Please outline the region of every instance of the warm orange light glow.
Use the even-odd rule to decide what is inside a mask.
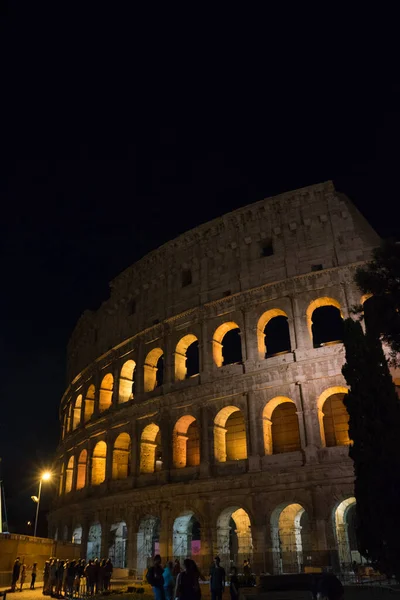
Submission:
[[[48,471],[47,471],[42,474],[41,478],[43,481],[47,481],[51,479],[51,473]]]

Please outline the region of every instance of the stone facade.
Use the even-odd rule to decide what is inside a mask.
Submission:
[[[169,558],[191,555],[206,569],[213,553],[219,553],[225,563],[250,558],[255,571],[283,572],[300,570],[309,565],[338,565],[352,560],[351,509],[354,504],[352,463],[348,457],[347,421],[342,399],[347,390],[341,372],[344,356],[343,345],[334,333],[317,333],[325,316],[341,321],[362,298],[353,281],[355,268],[369,258],[371,249],[379,243],[378,237],[347,198],[335,191],[331,181],[257,202],[201,226],[162,246],[122,273],[111,284],[111,297],[95,312],[85,312],[78,323],[68,346],[68,386],[60,405],[62,436],[57,453],[60,475],[59,494],[49,518],[50,534],[81,542],[82,555],[111,555],[117,565],[141,572],[149,556],[156,551]]]

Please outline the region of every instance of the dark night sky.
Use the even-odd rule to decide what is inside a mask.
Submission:
[[[319,65],[323,47],[303,58],[298,47],[289,60],[261,44],[255,61],[250,33],[232,45],[232,39],[215,54],[201,46],[196,53],[181,47],[179,63],[169,53],[170,47],[154,36],[137,56],[127,33],[113,26],[75,37],[65,22],[49,29],[49,17],[33,28],[29,18],[21,23],[15,15],[4,16],[11,67],[6,76],[11,103],[6,115],[8,140],[0,183],[2,199],[0,248],[2,277],[0,345],[0,449],[11,530],[23,532],[35,509],[29,495],[36,493],[35,477],[42,467],[50,464],[59,438],[58,405],[65,386],[65,346],[75,323],[85,308],[96,308],[107,297],[109,280],[148,251],[192,227],[241,206],[284,191],[333,178],[339,190],[346,192],[382,236],[400,236],[398,183],[400,126],[400,88],[391,71],[359,49],[340,55],[336,36],[336,54]],[[44,510],[50,501],[49,490],[44,497]]]

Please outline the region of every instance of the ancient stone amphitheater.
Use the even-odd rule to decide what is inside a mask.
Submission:
[[[363,300],[353,282],[354,269],[368,259],[379,238],[350,201],[327,182],[259,201],[196,228],[155,250],[118,276],[111,284],[110,298],[95,312],[86,311],[77,324],[68,347],[68,385],[60,405],[62,436],[57,452],[59,492],[49,518],[51,536],[80,543],[83,557],[110,556],[116,566],[140,574],[155,551],[167,558],[192,556],[205,571],[217,552],[225,565],[249,558],[255,572],[291,572],[322,565],[338,568],[358,558],[354,538],[353,467],[348,455],[348,418],[342,399],[347,390],[341,371],[344,358],[341,327],[351,307]]]

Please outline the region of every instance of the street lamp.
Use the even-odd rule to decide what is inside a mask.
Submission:
[[[37,505],[36,509],[36,513],[34,529],[34,537],[36,537],[39,508],[41,495],[42,481],[49,481],[51,478],[51,472],[47,471],[43,473],[42,474],[39,481],[39,485],[38,496],[31,496],[31,498]]]

